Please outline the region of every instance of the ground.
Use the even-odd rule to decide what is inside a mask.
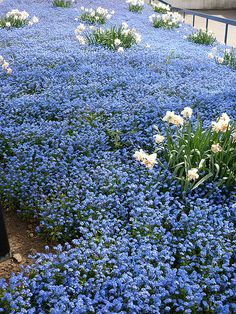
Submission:
[[[18,254],[22,257],[22,261],[20,263],[12,258],[0,263],[0,277],[9,278],[12,272],[17,273],[21,270],[22,265],[27,265],[31,263],[31,258],[30,260],[29,255],[33,255],[37,252],[44,252],[44,248],[46,244],[35,232],[36,225],[34,220],[30,221],[23,221],[21,217],[16,214],[15,210],[5,210],[4,214],[7,231],[11,250],[11,255]]]

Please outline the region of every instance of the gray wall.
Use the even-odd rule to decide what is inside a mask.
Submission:
[[[176,7],[192,9],[216,9],[220,8],[221,9],[225,9],[236,8],[236,0],[167,0],[170,4]]]

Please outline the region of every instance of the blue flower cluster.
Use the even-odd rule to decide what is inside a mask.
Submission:
[[[137,149],[142,148],[149,152],[153,150],[153,128],[168,109],[179,111],[186,106],[192,107],[208,124],[225,111],[232,117],[236,115],[236,72],[225,66],[220,66],[208,58],[208,48],[188,42],[183,38],[193,31],[186,25],[171,31],[153,28],[148,19],[153,10],[147,5],[138,17],[128,11],[126,1],[88,0],[78,0],[76,6],[67,9],[55,8],[46,0],[5,0],[0,6],[3,13],[15,8],[37,15],[39,22],[35,27],[0,31],[0,54],[8,60],[13,71],[11,76],[0,70],[0,190],[1,200],[15,206],[23,215],[35,217],[39,222],[38,231],[47,238],[69,244],[58,246],[55,252],[36,255],[34,264],[17,275],[13,275],[8,283],[1,279],[0,286],[0,312],[8,314],[17,313],[42,313],[95,314],[116,313],[122,314],[195,313],[236,313],[235,296],[235,192],[220,189],[210,183],[197,191],[184,194],[167,169],[163,171],[157,167],[149,171],[131,157]],[[122,53],[113,52],[100,47],[80,46],[75,37],[77,10],[80,6],[91,7],[92,3],[116,12],[108,25],[119,25],[125,21],[142,35],[142,43]]]

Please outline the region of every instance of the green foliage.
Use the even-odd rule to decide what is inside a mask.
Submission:
[[[153,6],[152,4],[153,10],[157,13],[162,14],[166,14],[169,10],[170,12],[170,10],[169,6],[163,5],[162,6],[154,4]]]
[[[179,13],[175,12],[168,12],[165,14],[154,14],[149,17],[150,22],[152,23],[153,27],[158,28],[172,29],[175,28],[179,27],[183,20],[182,16]]]
[[[1,18],[0,19],[0,28],[8,28],[12,27],[16,28],[20,28],[28,24],[28,20],[15,19],[14,17],[3,17]]]
[[[202,120],[199,117],[196,124],[191,123],[190,119],[185,119],[183,125],[173,129],[170,125],[171,120],[166,127],[166,139],[156,151],[167,161],[169,167],[172,171],[173,177],[180,181],[184,191],[189,188],[194,189],[209,179],[217,181],[219,187],[223,184],[229,187],[234,186],[236,179],[236,135],[235,131],[236,123],[230,123],[225,113],[215,122],[213,122],[212,127],[204,128]]]
[[[129,4],[129,11],[133,12],[137,12],[135,13],[140,12],[143,10],[143,6],[141,5],[137,5]]]
[[[216,41],[216,39],[212,33],[206,30],[207,31],[202,30],[198,30],[198,31],[188,36],[187,39],[192,42],[197,44],[208,45],[213,45]]]
[[[59,7],[66,8],[70,7],[72,5],[72,1],[70,0],[53,0],[53,6]]]
[[[115,26],[105,30],[100,28],[98,29],[92,30],[92,32],[86,35],[87,42],[90,44],[96,45],[100,45],[113,50],[116,50],[122,47],[123,48],[129,48],[133,45],[137,43],[137,33],[134,32],[123,27],[124,26],[116,27]]]
[[[231,50],[227,49],[224,51],[224,55],[223,57],[224,61],[223,63],[228,66],[234,69],[236,69],[236,59],[235,50],[233,47]]]
[[[83,21],[93,24],[97,23],[100,24],[105,24],[106,22],[106,17],[102,15],[98,15],[98,14],[95,16],[93,16],[87,12],[85,12],[81,14],[80,19]]]

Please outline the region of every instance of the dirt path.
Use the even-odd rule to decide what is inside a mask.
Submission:
[[[34,254],[38,252],[43,252],[46,244],[45,242],[41,240],[35,232],[35,224],[32,222],[24,222],[13,210],[8,210],[4,212],[6,226],[10,244],[12,258],[0,263],[0,278],[9,278],[12,271],[16,273],[21,270],[21,266],[25,265],[30,264],[31,261],[28,257],[29,254]],[[15,255],[17,259],[13,258]]]

